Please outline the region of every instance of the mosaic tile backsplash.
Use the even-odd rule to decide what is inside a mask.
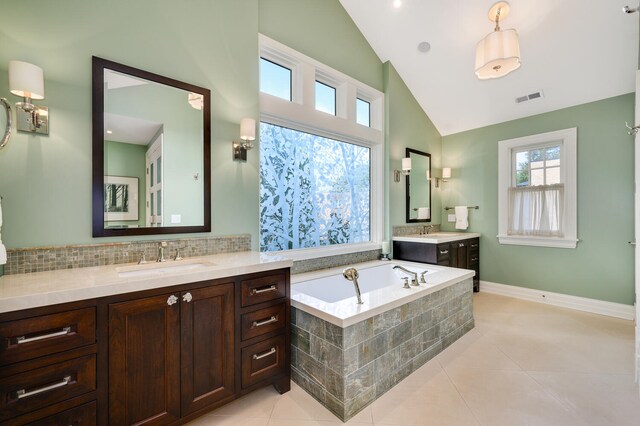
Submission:
[[[120,242],[89,245],[77,245],[11,249],[7,249],[7,264],[3,266],[5,275],[78,268],[137,262],[144,251],[147,261],[152,261],[157,258],[159,240],[152,241],[140,241]],[[229,236],[192,238],[172,240],[167,240],[168,246],[165,250],[165,257],[170,258],[174,256],[177,248],[180,247],[181,256],[186,258],[232,252],[247,251],[251,249],[251,234]]]
[[[297,261],[295,261],[291,272],[293,274],[301,273],[324,269],[370,261],[379,259],[382,251],[378,249],[376,250],[366,251],[341,255],[324,257],[320,258]]]
[[[423,230],[425,226],[429,226],[430,224],[418,224],[414,225],[410,225],[392,226],[392,236],[402,236],[418,234]],[[440,232],[441,228],[441,224],[431,224],[432,228],[430,232],[434,233],[436,232]]]

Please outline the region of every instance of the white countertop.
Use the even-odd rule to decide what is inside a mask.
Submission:
[[[393,237],[392,240],[395,241],[414,242],[423,243],[437,244],[467,239],[480,237],[482,234],[469,232],[437,232],[435,233],[427,234],[423,235],[415,234],[403,236]]]
[[[0,277],[0,313],[89,299],[201,281],[290,267],[294,261],[279,256],[250,251],[245,252],[227,253],[160,263],[150,262],[144,265],[130,264],[123,264],[11,275]],[[162,272],[153,271],[158,268],[163,268]]]

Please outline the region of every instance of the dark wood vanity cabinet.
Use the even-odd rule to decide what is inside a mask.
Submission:
[[[290,276],[287,268],[278,270],[144,291],[61,305],[0,314],[0,424],[15,425],[37,424],[110,425],[181,425],[256,388],[271,384],[282,394],[290,388],[289,312]]]
[[[474,291],[478,293],[480,284],[479,237],[456,241],[436,244],[405,241],[393,241],[393,255],[394,259],[425,263],[474,270],[476,274],[473,278]]]

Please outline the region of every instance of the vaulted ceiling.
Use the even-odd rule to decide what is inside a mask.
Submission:
[[[639,14],[629,15],[622,12],[623,5],[638,6],[630,0],[509,0],[511,9],[508,18],[500,23],[503,29],[515,28],[519,34],[522,67],[501,79],[479,81],[474,74],[475,44],[493,30],[493,23],[488,18],[488,10],[496,0],[339,0],[382,61],[390,60],[442,136],[624,94],[635,91],[635,73],[638,67]],[[515,98],[542,90],[545,97],[518,104]],[[417,45],[424,41],[430,43],[431,49],[426,53],[419,52]]]

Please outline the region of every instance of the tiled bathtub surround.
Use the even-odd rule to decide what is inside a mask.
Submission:
[[[78,245],[15,249],[9,249],[7,263],[4,268],[5,275],[47,271],[137,262],[140,257],[140,253],[144,251],[147,261],[153,261],[157,258],[159,240],[147,241],[121,242],[89,245]],[[183,257],[191,257],[251,250],[251,236],[247,234],[241,235],[167,240],[168,246],[165,250],[165,257],[168,259],[174,256],[178,246]]]
[[[292,379],[344,422],[353,416],[474,327],[472,311],[472,280],[468,279],[343,329],[298,309],[292,307]]]
[[[347,265],[365,262],[379,259],[382,250],[372,250],[368,251],[326,257],[297,261],[295,261],[291,273],[295,274],[330,268]]]
[[[398,236],[413,235],[418,234],[423,231],[424,227],[431,225],[432,227],[430,232],[434,233],[436,232],[440,232],[441,228],[440,224],[432,224],[427,223],[426,225],[424,224],[409,225],[395,226],[392,227],[392,236]]]

